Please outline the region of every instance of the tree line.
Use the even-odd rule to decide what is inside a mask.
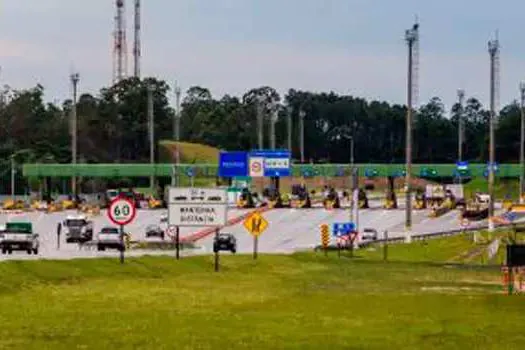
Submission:
[[[276,116],[276,148],[287,148],[288,115],[292,118],[293,157],[299,159],[299,115],[304,114],[304,155],[306,161],[342,163],[349,163],[351,138],[354,144],[356,163],[402,163],[405,157],[405,128],[406,106],[380,101],[368,101],[362,98],[330,92],[318,93],[291,89],[282,97],[273,88],[266,86],[251,89],[242,96],[225,95],[215,98],[206,87],[194,86],[187,90],[182,101],[180,114],[181,140],[206,144],[227,150],[250,150],[258,147],[257,128],[257,116],[260,112],[264,117],[265,148],[269,148],[268,133],[271,116]],[[98,94],[80,94],[77,103],[78,129],[78,160],[82,162],[149,162],[149,150],[147,106],[148,87],[152,89],[156,140],[173,139],[172,121],[176,112],[169,102],[170,88],[166,82],[155,78],[128,78],[112,86],[102,88]],[[71,100],[55,103],[44,102],[44,86],[39,85],[23,90],[3,89],[0,102],[0,176],[8,182],[10,157],[14,155],[17,163],[32,162],[70,162],[70,116],[73,104]],[[488,140],[489,112],[475,97],[467,98],[463,108],[457,104],[448,112],[439,97],[434,97],[415,112],[413,158],[415,163],[450,163],[456,161],[458,150],[458,121],[461,114],[464,121],[464,159],[473,162],[486,162],[488,157]],[[515,101],[500,110],[497,122],[496,139],[496,154],[498,162],[517,162],[519,155],[520,106]]]

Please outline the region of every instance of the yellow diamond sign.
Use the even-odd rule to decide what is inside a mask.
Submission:
[[[268,222],[260,213],[256,212],[246,218],[243,224],[247,231],[251,234],[256,237],[263,233],[267,228],[268,226]]]

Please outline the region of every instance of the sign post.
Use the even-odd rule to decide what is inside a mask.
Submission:
[[[180,227],[216,227],[216,239],[222,226],[226,226],[227,222],[228,197],[226,189],[202,188],[183,188],[169,187],[168,214],[168,225],[175,227],[176,254],[176,258],[180,260]],[[218,257],[216,252],[216,264],[218,264]],[[218,271],[218,265],[215,270]]]
[[[383,255],[383,260],[386,261],[387,261],[388,253],[388,232],[386,229],[384,232]]]
[[[245,220],[243,224],[247,231],[252,235],[254,239],[253,252],[253,259],[256,260],[258,253],[258,238],[268,227],[268,222],[259,212],[255,212],[248,216]]]
[[[329,227],[327,224],[323,224],[320,226],[321,234],[321,241],[326,257],[328,254],[328,248],[330,241]],[[338,246],[339,248],[339,243]]]
[[[120,227],[120,261],[122,265],[124,262],[124,253],[125,249],[124,236],[124,226],[129,224],[135,219],[136,213],[136,209],[135,204],[132,200],[122,197],[118,197],[111,201],[108,207],[107,212],[109,219],[116,225]]]

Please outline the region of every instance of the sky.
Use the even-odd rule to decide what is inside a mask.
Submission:
[[[290,88],[314,91],[329,91],[397,103],[406,103],[407,46],[404,40],[404,31],[411,27],[417,17],[420,23],[420,46],[418,94],[417,103],[424,103],[434,96],[440,96],[448,109],[456,99],[457,89],[464,89],[468,97],[474,96],[488,106],[490,64],[487,43],[498,35],[501,47],[500,106],[519,98],[519,81],[525,79],[525,42],[522,37],[525,2],[521,0],[503,0],[496,2],[480,0],[172,0],[142,0],[142,76],[154,76],[166,80],[172,85],[177,81],[183,91],[194,85],[208,87],[216,98],[226,93],[240,96],[253,87],[268,85],[283,93]],[[115,6],[113,0],[0,0],[0,84],[7,84],[15,88],[27,88],[39,83],[45,87],[47,101],[66,99],[70,93],[69,75],[76,70],[80,75],[79,92],[97,93],[101,87],[110,85],[112,77],[112,35]],[[128,49],[128,73],[132,74],[133,20],[133,0],[126,0]]]

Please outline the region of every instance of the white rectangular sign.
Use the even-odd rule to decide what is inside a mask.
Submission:
[[[228,199],[226,189],[190,188],[169,188],[168,215],[168,225],[179,226],[224,226],[227,222],[227,211]]]

